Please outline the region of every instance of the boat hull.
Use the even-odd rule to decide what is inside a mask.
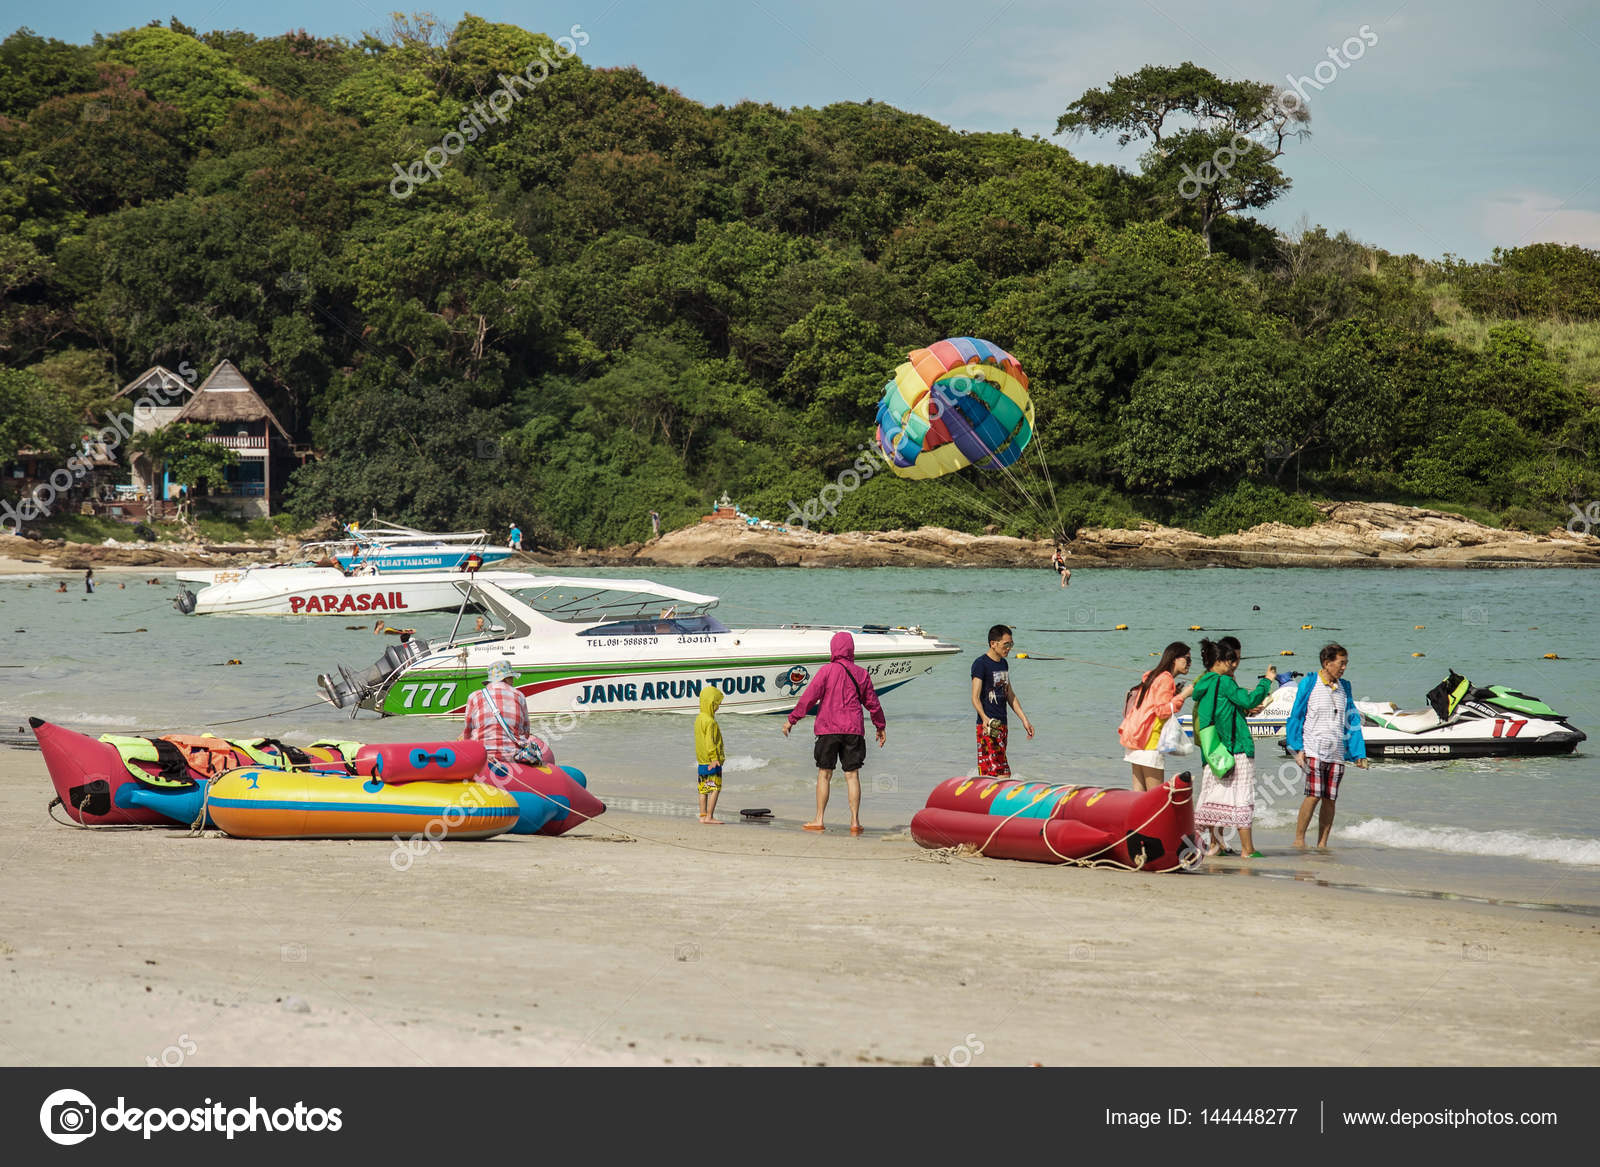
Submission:
[[[766,656],[748,661],[707,659],[620,663],[603,665],[573,663],[514,668],[513,684],[525,695],[531,715],[615,712],[699,713],[701,691],[712,684],[723,691],[722,713],[785,713],[793,709],[808,680],[830,659],[823,653]],[[442,668],[412,667],[367,706],[387,715],[461,715],[471,694],[486,685],[484,671],[460,666]],[[857,663],[871,676],[877,693],[883,695],[931,671],[940,655],[890,651],[881,655],[857,654]]]
[[[1412,735],[1373,728],[1363,729],[1367,755],[1370,759],[1390,761],[1431,761],[1466,758],[1550,756],[1573,753],[1586,736],[1580,731],[1553,728],[1542,733],[1506,737],[1506,732],[1516,721],[1502,719],[1500,734],[1496,735],[1493,725],[1475,721],[1466,726],[1448,725],[1438,730]]]
[[[1362,727],[1367,758],[1393,762],[1419,762],[1469,758],[1551,756],[1572,754],[1587,735],[1563,723],[1537,719],[1504,718],[1500,719],[1472,719],[1413,734],[1372,726]],[[1276,743],[1288,754],[1285,721],[1250,719],[1248,724],[1253,739],[1265,743]],[[1192,725],[1186,715],[1182,722],[1185,733],[1192,737]]]
[[[300,616],[388,616],[392,614],[457,609],[462,603],[462,592],[449,581],[416,581],[402,577],[346,576],[334,569],[307,569],[317,577],[295,578],[269,573],[249,574],[236,581],[220,579],[197,594],[194,613]]]
[[[411,549],[401,548],[335,556],[336,562],[343,568],[350,570],[369,567],[383,574],[423,571],[456,570],[472,555],[476,553],[482,565],[486,566],[508,559],[514,553],[508,548],[445,547],[436,549]]]

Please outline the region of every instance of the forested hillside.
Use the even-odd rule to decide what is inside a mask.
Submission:
[[[291,482],[293,509],[445,526],[521,524],[534,542],[598,544],[642,537],[652,508],[671,526],[694,520],[723,489],[764,518],[781,519],[858,458],[884,384],[908,350],[947,336],[983,336],[1016,355],[1028,373],[1061,520],[1068,527],[1152,517],[1216,531],[1268,518],[1308,521],[1310,496],[1459,504],[1478,516],[1543,531],[1600,494],[1600,253],[1545,243],[1509,249],[1482,263],[1392,255],[1320,227],[1281,237],[1246,217],[1219,217],[1208,254],[1195,207],[1157,174],[1082,164],[1060,140],[956,132],[915,113],[868,102],[789,111],[758,104],[706,108],[636,70],[587,67],[582,29],[534,33],[469,17],[450,30],[419,19],[359,42],[150,26],[72,46],[18,30],[0,48],[0,462],[24,444],[65,450],[115,388],[147,366],[236,362],[291,431],[322,453]],[[1045,533],[1044,511],[983,504],[983,482],[968,470],[959,489],[877,475],[846,495],[825,529],[943,524]]]

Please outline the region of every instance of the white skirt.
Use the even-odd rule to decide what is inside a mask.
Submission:
[[[1234,754],[1235,764],[1226,776],[1217,777],[1208,766],[1202,769],[1200,792],[1194,816],[1196,826],[1251,827],[1253,820],[1254,798],[1254,757],[1242,754]]]
[[[1124,756],[1124,761],[1139,766],[1162,769],[1164,764],[1163,757],[1157,749],[1142,749],[1140,750],[1126,750]]]

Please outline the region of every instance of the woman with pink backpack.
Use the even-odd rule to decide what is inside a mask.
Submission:
[[[1164,781],[1163,759],[1159,747],[1163,729],[1177,714],[1192,692],[1193,684],[1178,690],[1176,678],[1188,673],[1191,653],[1190,645],[1174,641],[1166,647],[1155,668],[1144,674],[1140,683],[1129,688],[1125,700],[1124,716],[1118,730],[1119,738],[1125,749],[1124,760],[1132,764],[1132,789],[1139,792],[1154,789]]]

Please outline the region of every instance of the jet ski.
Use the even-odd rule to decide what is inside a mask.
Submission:
[[[1356,699],[1368,758],[1390,761],[1425,761],[1472,757],[1515,757],[1572,753],[1587,736],[1540,699],[1502,685],[1476,686],[1452,670],[1444,681],[1428,692],[1424,709],[1406,711],[1392,702]],[[1247,719],[1253,738],[1282,741],[1298,685],[1299,674],[1291,674],[1256,715]],[[1192,737],[1192,717],[1185,713],[1179,722]]]
[[[1572,753],[1587,735],[1569,723],[1563,715],[1539,699],[1503,685],[1478,686],[1451,670],[1447,678],[1427,694],[1427,706],[1418,711],[1402,711],[1393,704],[1357,701],[1369,757],[1391,760],[1425,760],[1467,757],[1511,757]]]

